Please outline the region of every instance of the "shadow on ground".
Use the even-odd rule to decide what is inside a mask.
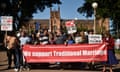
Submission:
[[[100,67],[98,68],[92,68],[94,69],[87,67],[87,63],[81,63],[77,62],[75,63],[67,63],[53,64],[45,63],[41,63],[37,64],[39,63],[35,64],[29,64],[30,69],[52,69],[57,70],[61,69],[68,70],[87,70],[91,71],[89,70],[94,71],[101,71]]]
[[[120,72],[120,68],[115,68],[117,69],[113,69],[114,72]]]
[[[67,70],[82,70],[85,71],[83,70],[88,71],[102,71],[103,66],[99,63],[97,63],[93,66],[92,67],[88,66],[88,63],[66,63],[56,64],[42,63],[38,63],[36,64],[29,64],[29,68],[33,70],[36,69],[46,69],[50,70],[48,69],[52,70],[50,69],[54,70],[58,70],[62,69]],[[116,69],[116,66],[113,66],[113,71],[116,72],[120,72],[120,68],[117,67]],[[109,67],[107,67],[107,71],[109,72]]]

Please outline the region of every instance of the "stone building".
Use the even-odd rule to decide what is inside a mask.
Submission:
[[[52,10],[54,9],[50,8],[50,19],[35,19],[31,20],[27,23],[27,27],[26,30],[27,28],[30,32],[31,28],[33,30],[35,30],[35,24],[36,22],[39,23],[39,28],[42,29],[47,29],[52,32],[59,31],[59,30],[63,30],[64,27],[65,29],[65,22],[71,20],[76,20],[74,21],[78,30],[89,30],[93,29],[93,25],[94,23],[93,22],[95,21],[87,19],[86,20],[76,19],[78,20],[72,19],[61,19],[60,14],[60,7],[58,7],[58,10]],[[100,18],[96,20],[96,32],[99,33],[106,31],[110,30],[109,29],[109,18],[104,19],[104,20],[101,18]]]

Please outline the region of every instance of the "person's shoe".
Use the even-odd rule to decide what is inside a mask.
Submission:
[[[9,65],[7,69],[11,69],[11,65],[10,67]]]
[[[56,62],[57,65],[60,65],[60,62]]]
[[[17,71],[20,69],[16,68],[14,70],[15,72],[19,72]]]

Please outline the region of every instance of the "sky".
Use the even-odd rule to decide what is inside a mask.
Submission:
[[[75,18],[80,19],[88,19],[84,16],[82,16],[84,15],[79,13],[78,14],[77,9],[83,5],[84,1],[85,0],[61,0],[62,4],[60,6],[60,11],[61,19],[77,19]],[[35,14],[32,15],[34,16],[33,19],[49,19],[50,17],[50,10],[51,9],[47,8],[42,12],[37,11],[39,12]],[[57,11],[57,5],[54,5],[53,9],[52,7],[53,11],[55,8]]]

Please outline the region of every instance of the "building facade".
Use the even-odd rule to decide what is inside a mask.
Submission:
[[[52,10],[54,9],[50,8],[50,19],[34,19],[29,21],[26,26],[27,26],[26,30],[27,28],[30,32],[32,30],[30,30],[31,28],[34,32],[36,29],[35,25],[37,21],[38,24],[39,22],[39,29],[47,29],[51,32],[55,32],[60,30],[64,30],[66,28],[65,25],[66,20],[67,21],[74,20],[76,21],[74,21],[78,30],[89,30],[93,29],[93,25],[94,23],[93,22],[95,21],[87,19],[86,20],[76,19],[78,20],[72,19],[61,19],[60,14],[60,8],[59,5],[57,10]],[[103,33],[104,31],[108,31],[110,27],[109,26],[109,18],[104,19],[100,18],[96,20],[96,32],[99,33]]]

